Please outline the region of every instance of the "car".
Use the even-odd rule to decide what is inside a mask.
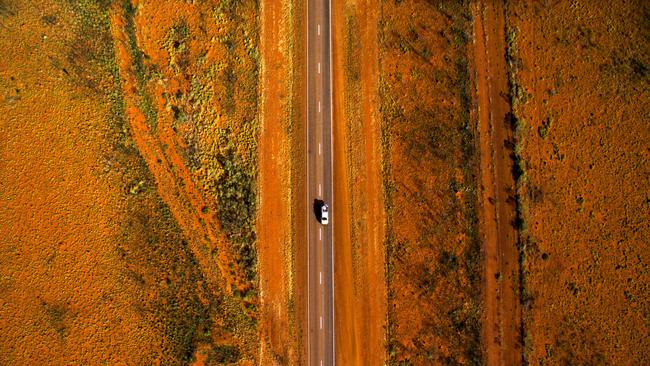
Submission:
[[[327,225],[329,221],[329,210],[328,205],[324,203],[321,207],[321,224],[323,225]]]

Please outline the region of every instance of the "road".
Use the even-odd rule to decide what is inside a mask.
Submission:
[[[331,79],[331,9],[330,0],[307,0],[307,53],[306,57],[307,103],[306,153],[307,165],[307,201],[308,283],[308,328],[307,351],[309,366],[335,365],[334,318],[333,249],[333,229],[335,221],[335,209],[332,205],[333,201],[332,172],[332,102]],[[328,203],[330,210],[329,225],[321,225],[315,213],[315,198]]]

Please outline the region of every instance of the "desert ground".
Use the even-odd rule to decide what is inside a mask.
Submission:
[[[1,364],[222,364],[297,363],[301,355],[298,343],[300,319],[295,319],[296,293],[294,225],[290,221],[293,213],[294,147],[292,108],[298,88],[290,80],[293,70],[281,70],[283,84],[276,85],[272,78],[287,59],[293,61],[292,35],[301,17],[289,15],[294,2],[261,5],[255,2],[225,1],[198,3],[179,1],[55,1],[0,1],[0,43],[4,49],[0,67],[2,94],[0,189],[1,285],[0,327],[5,335],[0,342]],[[270,93],[284,93],[286,102],[277,110],[263,109]],[[270,225],[280,218],[286,225]],[[270,154],[284,158],[269,161]],[[267,217],[274,210],[281,216]],[[286,46],[275,53],[278,44]]]
[[[650,4],[646,1],[332,0],[333,177],[335,336],[336,365],[650,365],[650,127]],[[306,153],[306,0],[0,0],[0,333],[0,365],[304,365],[308,364],[307,277]]]
[[[648,364],[648,241],[649,134],[648,56],[648,4],[644,2],[561,1],[349,1],[338,5],[336,54],[339,132],[336,136],[344,165],[337,177],[339,194],[349,226],[340,235],[339,299],[343,298],[338,337],[340,363],[405,365],[480,364],[497,365]],[[384,329],[382,337],[375,337],[372,329]]]

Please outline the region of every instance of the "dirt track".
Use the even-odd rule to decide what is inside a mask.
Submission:
[[[476,3],[472,8],[474,19],[475,83],[478,100],[478,113],[481,159],[481,197],[480,223],[485,259],[484,286],[483,334],[486,364],[491,365],[512,365],[520,363],[522,349],[519,338],[521,331],[521,312],[518,299],[519,277],[517,241],[517,233],[514,225],[516,217],[515,206],[515,182],[512,174],[513,162],[512,156],[513,134],[510,119],[509,91],[507,79],[504,8],[501,2],[487,0]]]

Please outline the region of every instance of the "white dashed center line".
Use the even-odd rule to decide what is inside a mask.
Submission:
[[[319,275],[319,283],[322,284],[322,272],[320,272]]]
[[[321,65],[319,61],[318,66],[318,74],[322,73],[321,72]]]
[[[319,184],[319,196],[322,196],[322,186],[323,185]]]
[[[320,25],[317,26],[318,34],[320,37]]]
[[[318,112],[321,112],[321,103],[319,100],[318,105]]]
[[[321,145],[319,142],[318,152],[319,150],[319,155],[321,155]]]
[[[322,240],[322,228],[319,228],[319,240]]]
[[[320,318],[320,329],[322,329],[323,321],[322,315]]]

